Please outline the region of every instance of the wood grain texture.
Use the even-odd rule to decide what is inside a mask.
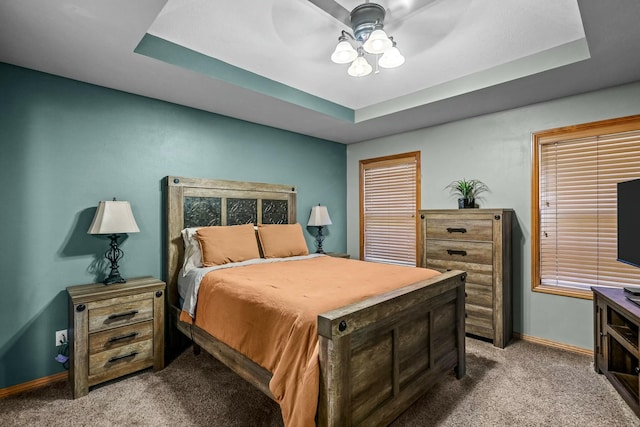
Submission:
[[[184,251],[181,231],[184,227],[184,197],[220,197],[223,203],[222,216],[222,225],[227,225],[226,211],[225,207],[227,198],[256,199],[260,203],[262,199],[271,200],[286,200],[288,204],[287,221],[292,224],[297,222],[296,203],[296,190],[294,186],[288,185],[205,179],[170,176],[164,178],[163,186],[165,190],[166,218],[166,276],[168,299],[169,305],[178,306],[177,278],[180,269]],[[261,210],[259,207],[257,222],[262,223]]]
[[[423,254],[421,266],[442,271],[454,269],[462,270],[468,273],[467,282],[466,329],[468,333],[491,339],[496,346],[504,348],[512,337],[513,331],[511,268],[511,254],[512,250],[511,235],[513,213],[512,209],[460,209],[456,210],[424,210],[419,213],[423,223]]]
[[[73,397],[77,398],[88,394],[90,386],[153,366],[156,370],[164,368],[164,329],[165,283],[150,277],[129,280],[125,283],[105,286],[101,283],[68,287],[70,328],[70,368],[69,377],[72,384]]]
[[[464,309],[464,289],[466,274],[461,271],[449,271],[435,277],[322,314],[318,316],[320,377],[319,404],[317,417],[319,426],[384,425],[392,421],[449,370],[455,368],[461,378],[465,372],[464,336],[465,332]],[[295,222],[295,189],[291,187],[247,183],[167,177],[165,181],[167,214],[167,287],[171,323],[170,328],[179,331],[273,399],[268,387],[271,373],[194,325],[179,321],[177,277],[183,251],[181,231],[184,226],[183,208],[184,198],[196,193],[206,197],[226,197],[237,192],[267,199],[286,197],[289,202],[289,221]]]
[[[153,293],[143,293],[139,299],[134,296],[135,300],[131,301],[130,297],[115,298],[113,304],[102,307],[95,308],[92,303],[88,303],[89,317],[89,333],[96,331],[130,324],[151,319],[153,316]]]
[[[133,343],[117,348],[89,355],[89,384],[92,385],[96,383],[95,378],[100,377],[99,383],[107,379],[116,378],[136,370],[130,368],[133,366],[144,365],[143,368],[152,364],[153,358],[153,341],[150,339],[139,342]],[[100,375],[106,373],[106,375]]]
[[[94,333],[89,335],[89,354],[95,354],[100,352],[122,347],[134,343],[153,339],[153,324],[151,319],[147,321],[133,324],[115,329],[111,329]]]
[[[640,325],[640,307],[625,298],[625,290],[618,288],[592,287],[593,294],[594,322],[594,369],[605,376],[634,412],[640,417],[640,392],[639,369],[640,349],[639,345]]]
[[[426,230],[427,238],[433,239],[456,240],[487,241],[491,241],[493,237],[492,232],[491,220],[487,219],[453,219],[445,214],[438,215],[434,214],[427,217],[426,222]]]

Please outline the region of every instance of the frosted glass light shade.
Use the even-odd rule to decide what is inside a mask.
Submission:
[[[369,37],[363,45],[364,50],[372,54],[380,54],[384,52],[388,49],[392,47],[392,41],[388,37],[386,33],[381,29],[375,29],[369,36]]]
[[[341,64],[345,64],[353,61],[358,56],[357,52],[348,41],[340,41],[337,45],[332,55],[331,54],[331,59],[334,63]]]
[[[352,62],[354,63],[349,67],[348,72],[349,75],[355,77],[360,77],[365,76],[371,73],[372,69],[371,65],[367,61],[362,55]]]
[[[137,225],[130,206],[129,202],[125,201],[117,201],[100,201],[90,227],[87,234],[112,234],[135,233],[140,231]]]
[[[378,63],[379,66],[385,68],[394,68],[398,67],[404,63],[405,59],[397,48],[394,46],[387,50],[380,59]]]
[[[327,207],[319,205],[312,208],[307,226],[320,226],[331,225],[332,223],[328,213]]]

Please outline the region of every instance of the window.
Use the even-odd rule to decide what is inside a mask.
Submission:
[[[532,288],[537,291],[582,298],[591,298],[590,286],[609,286],[640,285],[640,270],[617,261],[617,182],[640,178],[640,116],[622,118],[540,132],[533,134],[532,245]]]
[[[419,258],[417,241],[419,222],[417,218],[420,190],[420,151],[365,160],[360,161],[360,256],[362,260],[403,265],[414,266]]]

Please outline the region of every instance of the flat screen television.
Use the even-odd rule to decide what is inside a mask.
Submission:
[[[640,268],[640,179],[636,179],[631,181],[619,182],[617,185],[617,260]]]

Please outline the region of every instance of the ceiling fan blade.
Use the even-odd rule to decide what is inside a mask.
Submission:
[[[395,3],[387,9],[387,15],[385,19],[385,25],[390,24],[397,27],[405,20],[414,14],[421,11],[423,8],[432,7],[445,0],[423,0],[419,1],[409,0],[403,0]]]
[[[348,27],[350,27],[351,23],[350,18],[350,11],[345,8],[334,0],[307,0],[311,3],[339,21]]]

